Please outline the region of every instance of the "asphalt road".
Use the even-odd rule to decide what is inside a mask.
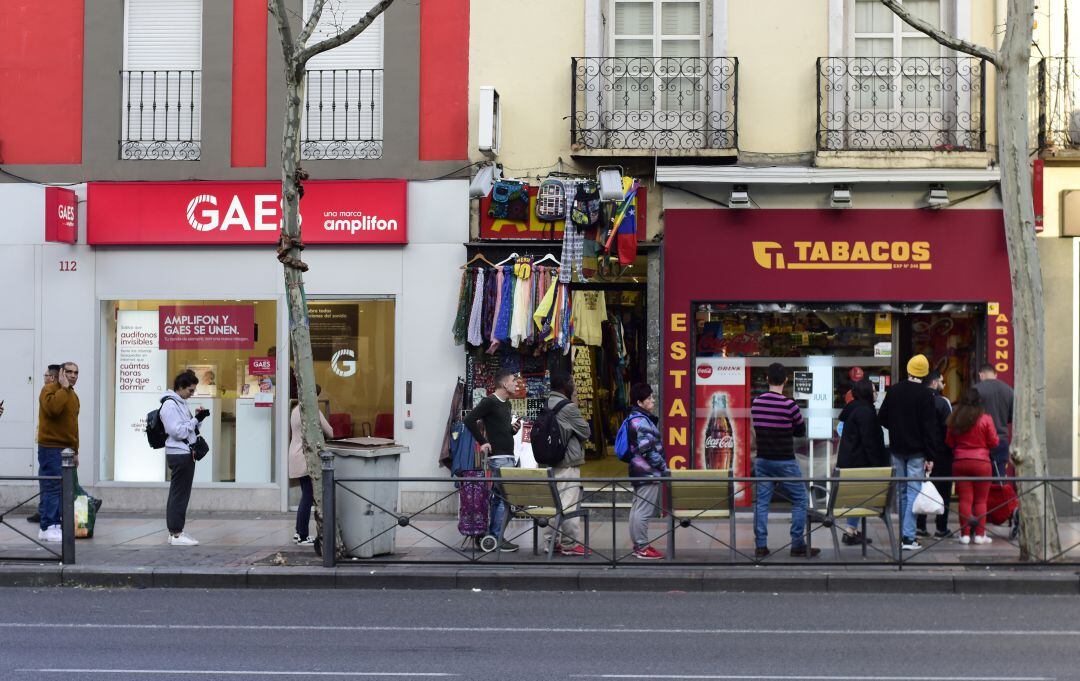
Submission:
[[[1077,597],[773,595],[389,591],[185,590],[98,590],[68,589],[0,589],[0,679],[93,681],[153,679],[157,681],[216,679],[263,681],[270,679],[489,679],[503,681],[566,679],[686,679],[932,681],[1026,681],[1080,678],[1080,627]]]

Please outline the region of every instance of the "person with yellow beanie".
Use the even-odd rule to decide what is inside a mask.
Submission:
[[[898,382],[889,389],[879,412],[879,421],[889,432],[889,444],[894,476],[904,478],[920,478],[933,468],[934,458],[945,449],[937,424],[933,392],[922,382],[930,372],[930,363],[926,356],[918,353],[907,362],[907,380]],[[910,551],[921,549],[916,538],[916,518],[912,511],[914,501],[921,492],[922,481],[915,480],[899,484],[898,493],[902,531],[902,550]]]

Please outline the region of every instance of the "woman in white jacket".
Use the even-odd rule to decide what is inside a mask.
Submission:
[[[196,463],[191,447],[197,440],[199,424],[209,415],[209,410],[201,407],[193,416],[186,402],[194,393],[199,380],[193,371],[187,370],[174,378],[173,389],[163,395],[160,411],[161,422],[167,435],[165,448],[166,460],[171,476],[166,515],[168,531],[168,544],[174,546],[196,546],[200,542],[183,532]]]
[[[293,408],[290,419],[291,435],[288,460],[289,464],[289,477],[298,480],[301,488],[301,499],[298,507],[296,521],[296,530],[293,538],[294,544],[305,545],[310,545],[314,543],[314,538],[309,536],[309,527],[311,510],[313,502],[313,484],[302,449],[300,404]],[[320,424],[325,437],[329,439],[333,437],[333,429],[319,410]],[[321,394],[321,386],[316,385],[316,392],[317,396]]]

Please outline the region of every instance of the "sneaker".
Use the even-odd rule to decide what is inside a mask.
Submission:
[[[971,537],[965,534],[959,538],[959,543],[963,545],[967,545],[971,543]]]
[[[301,538],[299,534],[294,533],[293,538],[293,543],[296,545],[313,545],[315,542],[315,538],[311,536]]]
[[[816,558],[821,552],[821,548],[811,548],[803,545],[802,547],[792,548],[789,554],[793,557]]]
[[[40,514],[36,512],[26,518],[27,522],[35,524],[40,524]]]
[[[634,550],[634,557],[645,560],[660,560],[666,558],[665,554],[662,553],[650,546],[639,548]]]
[[[852,533],[844,533],[841,541],[844,545],[853,546],[862,545],[864,540],[861,532],[856,532]],[[873,540],[869,538],[865,538],[865,543],[868,545],[873,543]]]
[[[922,547],[915,538],[911,538],[905,537],[902,541],[902,550],[907,551],[913,551],[921,549]]]
[[[44,530],[39,530],[38,539],[42,541],[53,543],[60,543],[63,539],[61,525],[53,525]]]
[[[928,531],[920,528],[916,530],[916,537],[922,538],[931,537]]]
[[[766,547],[757,547],[755,550],[755,557],[762,558],[766,557],[770,554],[770,550]]]
[[[980,544],[978,545],[986,544],[990,544],[994,541],[990,536],[984,535],[976,535],[974,538],[974,544]]]
[[[103,502],[100,498],[91,497],[90,502],[94,509],[95,515],[99,512]]]
[[[500,543],[499,550],[502,552],[515,552],[519,550],[519,546],[513,543],[503,539],[501,545]]]
[[[200,545],[198,541],[185,533],[182,532],[178,535],[169,535],[168,542],[169,546],[195,546]]]
[[[585,557],[592,554],[592,550],[587,550],[583,545],[577,544],[572,546],[562,545],[556,547],[556,552],[564,556],[574,556]]]
[[[948,538],[952,533],[947,530],[937,530],[933,536],[938,539]]]

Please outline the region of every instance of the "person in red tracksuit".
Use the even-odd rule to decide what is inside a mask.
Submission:
[[[985,412],[979,392],[974,389],[969,389],[949,418],[946,443],[954,451],[953,475],[959,477],[983,477],[987,480],[955,482],[959,502],[959,513],[961,518],[960,543],[990,544],[993,540],[986,535],[987,500],[992,472],[989,452],[1000,443],[993,418]]]

